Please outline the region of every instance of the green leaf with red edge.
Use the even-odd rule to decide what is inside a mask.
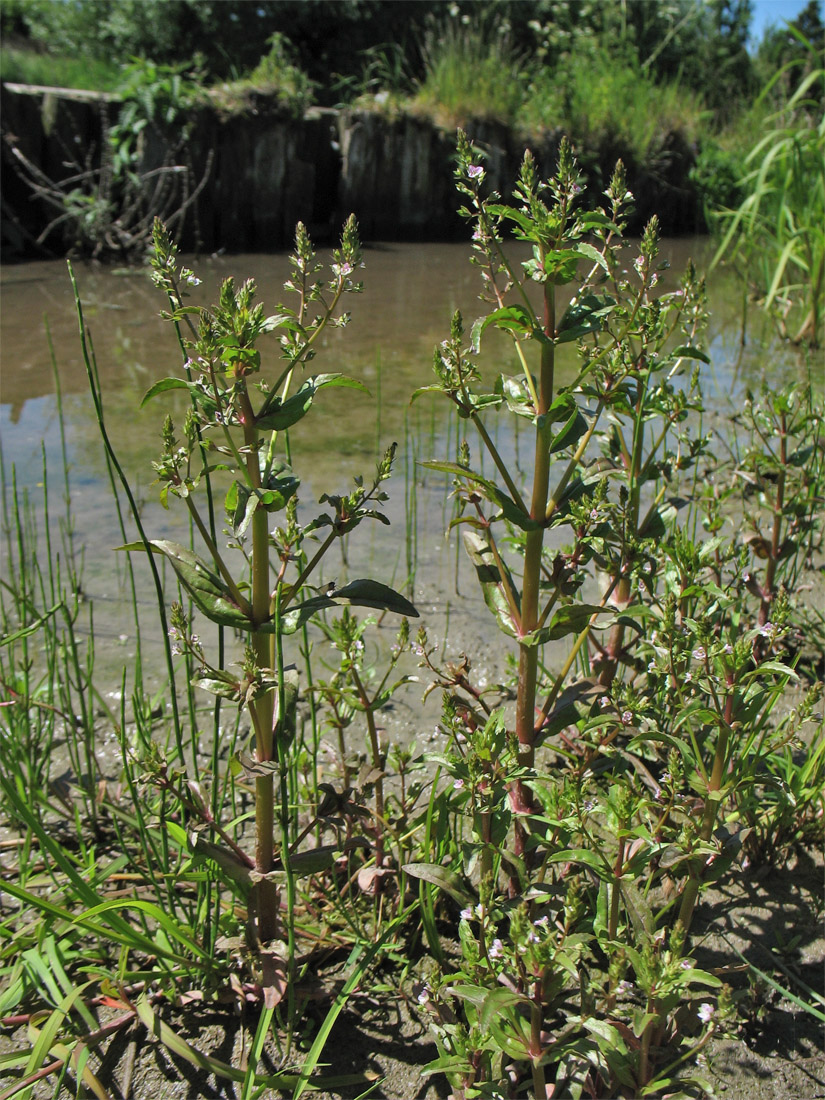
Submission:
[[[274,623],[255,624],[236,603],[228,587],[203,559],[187,548],[168,540],[149,540],[151,551],[165,556],[174,569],[182,585],[187,591],[202,614],[217,624],[243,630],[260,630],[270,632],[274,631]],[[120,546],[119,550],[145,552],[146,547],[142,541]]]

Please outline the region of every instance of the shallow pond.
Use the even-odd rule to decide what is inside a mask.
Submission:
[[[448,334],[451,314],[459,307],[468,326],[482,310],[476,297],[480,284],[466,245],[390,245],[366,248],[363,295],[348,299],[354,321],[345,331],[329,331],[312,366],[314,372],[338,371],[357,377],[370,388],[370,397],[348,389],[321,393],[310,415],[291,432],[293,461],[307,506],[323,492],[347,491],[355,474],[371,475],[376,457],[394,440],[399,444],[396,473],[389,483],[391,527],[366,523],[351,537],[348,566],[336,552],[326,564],[326,578],[368,574],[411,592],[437,637],[449,606],[451,641],[468,632],[500,648],[500,640],[480,600],[458,597],[455,543],[444,538],[450,508],[444,478],[424,472],[416,463],[454,452],[455,437],[448,404],[425,397],[410,407],[411,392],[431,381],[432,348]],[[36,506],[42,499],[44,452],[49,474],[50,515],[60,516],[62,486],[60,420],[46,329],[51,333],[61,390],[76,537],[85,554],[84,589],[94,601],[98,660],[116,684],[133,655],[133,627],[125,600],[123,561],[112,549],[122,543],[81,354],[71,288],[65,263],[54,261],[9,266],[2,272],[2,407],[0,414],[7,493],[14,465],[18,485],[29,491]],[[108,431],[139,501],[149,537],[187,539],[182,508],[164,512],[158,503],[151,462],[160,452],[160,426],[167,410],[182,420],[186,399],[176,392],[139,408],[142,396],[154,381],[181,370],[173,328],[158,315],[165,302],[144,271],[77,265],[76,274],[99,369]],[[764,376],[800,370],[792,356],[780,363],[775,349],[767,353],[758,341],[741,346],[742,295],[737,281],[717,274],[710,281],[711,322],[707,338],[711,359],[705,387],[709,412],[725,414],[745,385],[758,386]],[[224,256],[188,261],[204,280],[190,299],[195,304],[212,302],[224,277],[255,278],[267,313],[283,300],[289,260],[281,254]],[[677,278],[690,256],[701,269],[711,255],[707,240],[664,241],[662,252],[672,266],[668,277]],[[494,333],[483,351],[485,368],[517,372],[508,342]],[[518,442],[501,443],[509,461],[518,462]],[[279,349],[272,338],[272,363],[276,364]],[[147,585],[147,626],[152,619]]]

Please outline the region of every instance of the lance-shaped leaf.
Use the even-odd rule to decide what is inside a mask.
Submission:
[[[228,587],[216,573],[194,552],[176,543],[165,540],[151,540],[149,544],[153,552],[161,554],[170,561],[182,585],[191,596],[198,609],[208,618],[217,624],[244,630],[258,629],[271,632],[275,629],[272,624],[254,624],[235,601]],[[117,549],[129,551],[146,551],[143,542],[134,542]]]
[[[707,354],[696,348],[691,346],[684,345],[676,348],[670,353],[671,358],[686,358],[698,360],[709,365],[711,361]]]
[[[582,256],[578,249],[557,249],[547,252],[542,256],[538,248],[534,248],[534,259],[524,262],[522,266],[531,278],[541,283],[548,282],[554,285],[563,285],[570,282],[575,276],[577,268]]]
[[[304,877],[331,869],[339,859],[358,849],[370,851],[370,844],[365,837],[356,836],[346,840],[343,844],[334,844],[322,845],[313,849],[290,855],[289,860],[290,869],[292,873],[300,877]]]
[[[471,895],[458,875],[448,868],[432,863],[415,862],[403,865],[403,870],[411,877],[429,882],[439,887],[456,900],[461,905],[466,907],[474,905],[477,899]]]
[[[282,510],[298,489],[300,482],[287,464],[278,461],[269,473],[265,484],[259,488],[253,488],[241,481],[235,481],[227,492],[225,504],[234,535],[239,538],[245,533],[257,508],[262,507],[268,512],[272,513]]]
[[[578,252],[583,256],[592,260],[608,274],[610,270],[605,255],[594,246],[585,242],[579,242],[576,247]]]
[[[536,645],[561,639],[571,634],[580,634],[594,614],[610,614],[611,618],[606,622],[600,623],[600,629],[612,623],[613,612],[601,606],[577,602],[562,606],[553,615],[549,623],[543,627],[519,638],[522,645]]]
[[[210,669],[194,676],[191,680],[192,685],[211,694],[236,701],[240,700],[240,682],[239,678],[226,671],[215,669]]]
[[[511,305],[493,311],[485,316],[479,317],[474,323],[471,330],[471,342],[475,352],[479,351],[481,334],[491,325],[508,332],[515,336],[531,337],[547,343],[547,338],[541,328],[537,325],[533,316],[523,305]]]
[[[383,583],[369,579],[358,579],[329,593],[313,597],[291,609],[282,617],[282,629],[284,633],[292,633],[319,611],[338,606],[358,606],[393,612],[411,618],[418,618],[419,614],[414,605],[398,592]]]
[[[588,430],[587,422],[580,410],[576,408],[567,421],[552,438],[549,444],[549,453],[555,453],[567,447],[574,446]]]
[[[500,375],[496,380],[495,389],[504,399],[509,409],[517,415],[535,421],[535,407],[528,387],[523,377]]]
[[[536,240],[538,229],[530,215],[511,206],[504,204],[487,204],[486,209],[491,216],[514,222],[517,228],[513,230],[514,236],[522,240]]]
[[[250,868],[242,863],[238,857],[229,849],[224,846],[219,846],[207,840],[200,831],[194,830],[189,837],[192,855],[195,862],[200,862],[207,860],[214,862],[224,874],[239,886],[246,890],[251,887]]]
[[[171,390],[180,389],[189,389],[193,385],[184,379],[175,377],[168,377],[155,382],[144,395],[141,401],[141,407],[157,395]]]
[[[140,408],[157,395],[173,390],[184,389],[188,390],[194,402],[209,419],[218,407],[214,393],[198,384],[179,377],[168,377],[160,380],[151,386],[142,399]]]
[[[563,315],[557,329],[556,343],[560,344],[579,339],[583,335],[601,331],[606,319],[616,306],[616,300],[607,295],[601,296],[588,292],[579,299],[572,302]]]
[[[259,429],[280,431],[289,428],[303,418],[309,410],[319,389],[327,387],[345,387],[359,389],[364,392],[369,392],[361,382],[341,374],[323,374],[305,380],[295,394],[283,401],[276,392],[270,393],[256,418],[256,425]]]
[[[505,577],[503,578],[488,538],[481,535],[474,531],[464,530],[463,537],[465,548],[475,569],[477,577],[482,588],[483,596],[486,604],[497,620],[501,629],[510,636],[518,637],[517,627],[513,620],[509,604],[503,588],[504,582],[508,585],[513,597],[517,600],[517,593],[511,577],[505,566]]]
[[[506,519],[523,530],[533,530],[541,525],[520,508],[506,492],[487,479],[468,468],[457,463],[434,461],[422,463],[424,467],[463,478],[477,486],[482,496],[499,508]]]
[[[295,736],[295,722],[296,710],[299,692],[299,677],[297,669],[292,665],[284,669],[282,691],[284,710],[283,716],[280,711],[281,701],[281,692],[277,693],[275,699],[275,737],[282,739],[285,744],[289,744]],[[265,682],[270,682],[264,673]]]

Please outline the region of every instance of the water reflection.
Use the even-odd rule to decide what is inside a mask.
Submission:
[[[376,455],[392,441],[399,442],[399,473],[390,484],[392,527],[360,531],[355,539],[355,555],[380,558],[382,580],[399,583],[407,576],[412,547],[435,592],[450,590],[454,568],[452,552],[444,555],[445,485],[420,471],[415,462],[447,453],[456,446],[447,403],[423,399],[410,408],[410,393],[431,380],[432,348],[448,334],[451,314],[461,308],[468,326],[482,310],[476,296],[481,283],[464,244],[392,245],[371,246],[365,251],[364,294],[347,302],[354,319],[346,331],[327,331],[312,370],[352,374],[370,387],[370,397],[342,389],[321,393],[311,415],[290,433],[296,468],[303,479],[302,498],[310,507],[320,492],[347,490],[355,473],[370,475]],[[19,484],[35,490],[43,480],[42,449],[55,482],[59,474],[60,446],[54,382],[44,319],[48,318],[63,396],[75,515],[95,596],[111,606],[113,637],[120,589],[114,547],[123,541],[111,505],[105,459],[88,391],[69,279],[62,261],[16,265],[3,271],[0,317],[2,328],[2,451],[6,467],[15,464]],[[164,512],[157,503],[151,463],[160,450],[160,425],[166,411],[181,419],[188,399],[178,391],[139,410],[140,398],[155,380],[180,371],[180,359],[172,327],[158,315],[165,303],[146,272],[77,265],[76,273],[99,368],[108,428],[127,476],[135,487],[152,537],[187,537],[181,508]],[[797,358],[785,352],[766,355],[756,336],[743,350],[740,343],[742,298],[737,282],[717,273],[710,282],[712,319],[707,338],[713,363],[705,375],[709,410],[725,413],[745,385],[758,386],[763,376],[792,375],[800,370]],[[287,298],[282,285],[288,274],[288,257],[254,255],[187,260],[204,280],[191,297],[192,304],[211,303],[225,277],[254,278],[268,313]],[[664,242],[662,253],[672,264],[667,280],[676,281],[690,255],[700,268],[710,255],[706,240]],[[519,372],[508,339],[491,330],[484,340],[482,370]],[[273,362],[280,353],[275,336],[270,343]],[[516,463],[519,456],[510,443],[507,455]],[[406,525],[414,513],[414,532]]]

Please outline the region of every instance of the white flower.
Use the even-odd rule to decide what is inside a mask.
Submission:
[[[470,165],[467,170],[468,177],[472,179],[481,179],[484,174],[484,168],[479,165]]]
[[[703,646],[699,646],[693,651],[692,655],[694,659],[699,660],[704,660],[706,656],[706,652]]]
[[[474,914],[472,909],[468,907],[463,909],[460,913],[461,919],[468,921],[474,919]]]
[[[487,954],[491,958],[498,958],[502,956],[504,950],[504,946],[500,938],[495,938],[492,943]]]
[[[419,1004],[426,1004],[430,999],[430,992],[427,987],[423,987],[417,996],[417,1000]]]
[[[709,1023],[715,1012],[714,1006],[709,1003],[702,1003],[697,1010],[697,1014],[701,1022],[706,1024]]]

